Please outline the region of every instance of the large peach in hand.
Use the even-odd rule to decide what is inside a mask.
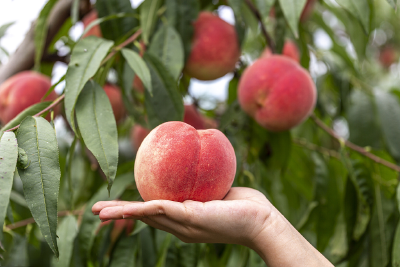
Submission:
[[[123,103],[121,91],[117,86],[110,84],[106,83],[103,87],[107,95],[108,96],[112,107],[116,122],[117,122],[121,121],[124,117],[126,113],[125,108]]]
[[[135,178],[137,187],[142,197],[145,201],[160,199],[182,202],[186,200],[191,200],[204,202],[223,199],[230,189],[234,179],[236,170],[236,160],[235,153],[231,144],[224,134],[215,129],[205,130],[197,130],[186,123],[173,121],[164,123],[153,129],[144,140],[137,153],[135,164]]]
[[[315,105],[317,92],[314,82],[307,71],[294,61],[284,56],[277,55],[273,55],[266,58],[261,58],[245,70],[240,80],[238,88],[238,94],[239,102],[243,110],[251,116],[263,127],[271,131],[284,131],[292,128],[299,124],[309,116]]]
[[[0,87],[0,120],[2,124],[6,124],[24,110],[29,107],[40,102],[51,86],[51,80],[47,76],[31,71],[25,71],[17,74],[6,80]],[[44,101],[52,101],[57,98],[57,94],[53,91]],[[59,112],[59,107],[55,107],[54,110],[56,116]]]
[[[235,28],[231,25],[210,12],[201,12],[198,18],[194,23],[194,35],[192,43],[192,49],[185,66],[184,71],[190,76],[200,80],[213,80],[221,77],[234,70],[237,61],[238,61],[240,54],[239,42]]]

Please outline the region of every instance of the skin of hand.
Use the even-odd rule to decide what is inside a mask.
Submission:
[[[140,220],[153,227],[171,233],[186,243],[223,243],[244,245],[256,251],[263,259],[269,267],[282,266],[334,266],[311,245],[279,212],[260,191],[248,188],[235,187],[231,189],[223,200],[206,202],[186,201],[182,203],[166,200],[156,200],[145,202],[107,201],[97,202],[91,210],[103,221],[121,219],[131,219]]]

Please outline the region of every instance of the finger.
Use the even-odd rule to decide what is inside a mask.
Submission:
[[[142,218],[152,216],[161,215],[165,215],[169,218],[177,222],[183,223],[188,221],[192,216],[191,210],[186,207],[183,203],[166,200],[153,200],[153,201],[133,203],[123,206],[123,212],[124,218]]]
[[[132,202],[124,201],[100,201],[93,205],[92,210],[93,214],[98,215],[102,209],[106,208],[107,207],[119,206],[124,205],[131,203]]]
[[[100,220],[104,222],[104,221],[113,220],[124,219],[123,216],[123,212],[122,214],[123,208],[125,206],[115,206],[113,207],[108,207],[104,208],[100,211],[99,216]]]

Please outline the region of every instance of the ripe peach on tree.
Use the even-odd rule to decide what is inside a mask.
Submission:
[[[282,55],[286,56],[296,61],[296,62],[300,62],[300,54],[297,46],[293,41],[289,40],[285,41],[282,52]],[[261,57],[267,57],[272,55],[272,54],[271,50],[267,47],[262,54]]]
[[[273,55],[268,57],[259,59],[252,65],[245,70],[240,80],[238,87],[238,96],[239,102],[243,110],[256,120],[260,125],[271,131],[284,131],[292,128],[299,124],[309,116],[315,105],[317,93],[315,85],[308,72],[304,69],[296,62],[284,56],[278,55]]]
[[[0,86],[0,119],[1,123],[5,124],[9,122],[21,112],[27,108],[42,101],[42,99],[51,86],[51,80],[47,76],[31,71],[23,71],[11,77]],[[45,100],[46,101],[54,101],[57,97],[57,95],[53,90]],[[59,108],[54,107],[55,114],[58,114]]]
[[[213,80],[221,77],[234,70],[237,61],[238,61],[240,54],[239,42],[235,28],[231,25],[210,12],[201,12],[198,18],[194,23],[194,36],[192,42],[192,49],[189,57],[185,65],[184,70],[191,77],[201,80]]]
[[[204,202],[223,199],[231,187],[236,173],[236,156],[231,144],[224,134],[215,129],[205,130],[197,130],[184,122],[166,122],[155,128],[144,140],[137,153],[135,164],[135,176],[136,184],[141,195],[145,201],[159,199],[178,201],[192,200]]]

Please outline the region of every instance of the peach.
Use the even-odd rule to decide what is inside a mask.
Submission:
[[[93,10],[85,16],[82,20],[84,27],[85,30],[89,25],[91,23],[97,19],[98,17],[97,11],[95,10]],[[91,35],[99,37],[102,37],[102,34],[101,29],[99,24],[94,26],[82,37],[92,36]]]
[[[213,80],[221,77],[234,70],[240,54],[239,42],[235,28],[231,25],[210,12],[201,12],[198,18],[194,23],[194,33],[191,52],[184,68],[184,72],[190,76],[200,80]]]
[[[398,59],[398,56],[396,50],[391,46],[389,45],[382,48],[379,55],[379,60],[383,67],[388,68]]]
[[[136,184],[140,194],[145,201],[160,199],[182,202],[186,200],[191,200],[204,202],[223,199],[231,187],[235,176],[236,168],[236,159],[234,150],[230,142],[223,133],[215,129],[203,130],[197,130],[186,123],[173,121],[164,123],[153,129],[144,140],[137,153],[134,172]]]
[[[122,120],[125,116],[126,112],[124,106],[122,98],[121,91],[117,86],[110,84],[106,83],[103,87],[107,95],[108,96],[112,107],[116,122],[118,122]]]
[[[6,80],[0,87],[0,121],[2,124],[6,124],[24,110],[29,107],[40,102],[43,97],[51,87],[51,82],[50,78],[41,74],[31,71],[24,71],[13,76]],[[53,101],[59,96],[53,91],[44,101]],[[58,106],[53,109],[56,115],[60,112]],[[49,115],[46,119],[50,119]]]
[[[290,58],[291,58],[297,62],[300,62],[300,56],[299,51],[296,44],[292,41],[291,40],[287,40],[284,45],[282,52],[282,55],[286,56]],[[270,49],[268,48],[266,48],[262,54],[261,57],[267,57],[272,55],[272,53]]]
[[[239,102],[243,110],[257,121],[263,127],[271,131],[284,131],[292,128],[299,124],[309,116],[315,105],[317,92],[315,85],[308,72],[304,69],[296,62],[284,56],[278,55],[273,55],[266,58],[261,58],[245,70],[239,82],[238,89],[238,96]]]
[[[185,105],[184,109],[185,109],[184,117],[183,121],[198,130],[202,129],[217,128],[217,123],[213,120],[209,118],[202,116],[197,110],[194,105]],[[134,125],[131,132],[131,139],[133,146],[134,150],[138,149],[146,136],[151,132],[147,129],[139,125]]]

